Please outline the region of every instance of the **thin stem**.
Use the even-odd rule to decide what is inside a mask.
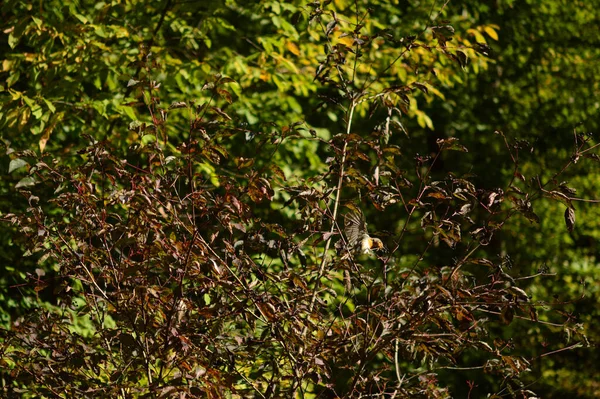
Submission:
[[[404,376],[400,376],[399,355],[399,351],[398,338],[396,338],[395,343],[394,363],[395,365],[396,376],[398,380],[398,385],[396,390],[394,393],[394,397],[396,394],[397,390],[401,388],[402,385],[404,380]]]
[[[576,349],[584,346],[581,342],[578,342],[574,344],[560,349],[544,353],[532,359],[532,361],[539,359],[543,357],[548,356],[565,351]]]
[[[172,4],[172,0],[167,0],[162,12],[159,20],[147,44],[147,48],[151,49],[154,44],[155,39],[164,22],[166,15],[170,9]],[[116,125],[119,120],[118,117],[112,121],[104,135],[104,139],[107,139]],[[143,64],[140,64],[135,72],[132,76],[137,78],[143,67]],[[128,86],[123,98],[126,98],[130,94],[134,87],[135,86]]]
[[[340,164],[340,170],[333,210],[331,227],[329,233],[329,237],[326,241],[316,279],[315,287],[313,292],[309,310],[309,312],[312,312],[316,299],[318,290],[319,282],[323,275],[327,258],[327,253],[331,244],[333,233],[336,227],[336,223],[344,177],[346,156],[348,141],[345,140],[342,152],[342,156]],[[347,123],[346,136],[350,135],[354,110],[356,105],[356,101],[352,100]]]

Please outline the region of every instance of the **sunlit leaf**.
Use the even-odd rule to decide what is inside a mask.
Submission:
[[[29,163],[22,159],[18,158],[10,161],[8,172],[8,173],[12,173],[13,171],[23,167],[29,165]]]
[[[15,186],[16,189],[21,189],[33,187],[36,183],[36,181],[33,177],[27,176],[19,181]]]

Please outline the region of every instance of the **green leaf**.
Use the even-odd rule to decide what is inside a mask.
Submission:
[[[19,38],[17,37],[12,33],[10,33],[8,39],[8,43],[12,50],[13,49],[14,49],[18,43],[19,42]]]
[[[144,135],[141,140],[142,144],[145,145],[147,145],[156,142],[156,136],[151,134],[147,134],[149,135]]]
[[[34,108],[35,106],[35,101],[27,96],[23,95],[22,98],[25,103],[30,107],[28,108]]]
[[[19,159],[14,159],[10,161],[8,173],[12,173],[13,171],[23,167],[27,165],[29,165],[27,161],[17,158]]]
[[[74,12],[73,15],[84,24],[87,24],[88,22],[88,20],[84,15]]]
[[[140,121],[136,120],[130,122],[128,128],[129,130],[133,131],[137,131],[142,127],[142,123]]]
[[[57,110],[56,109],[52,102],[44,98],[43,100],[47,106],[49,110],[53,113]]]
[[[136,114],[132,108],[128,106],[122,106],[121,108],[124,114],[128,116],[131,120],[137,120]]]
[[[20,76],[20,72],[18,71],[15,72],[10,74],[6,82],[7,87],[11,87],[13,85],[19,80]],[[13,98],[20,95],[15,92],[11,93],[13,97]]]
[[[38,18],[32,16],[32,18],[34,22],[38,28],[41,28],[42,24],[42,20],[41,20]]]

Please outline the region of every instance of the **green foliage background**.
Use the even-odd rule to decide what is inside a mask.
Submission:
[[[62,165],[78,165],[86,155],[76,153],[94,140],[109,143],[134,164],[133,147],[166,140],[172,152],[180,151],[174,144],[188,140],[191,111],[187,108],[173,108],[163,130],[146,134],[129,126],[153,122],[147,106],[155,94],[164,106],[177,102],[209,103],[231,117],[232,135],[218,143],[229,155],[229,164],[215,165],[208,162],[197,166],[206,186],[221,187],[220,174],[250,158],[255,169],[274,164],[272,202],[257,207],[254,212],[265,222],[292,226],[300,206],[286,206],[291,194],[277,186],[326,186],[318,176],[327,170],[332,151],[324,143],[345,131],[344,114],[328,98],[342,98],[342,93],[315,80],[326,60],[323,48],[325,24],[310,20],[311,5],[304,1],[253,1],[221,0],[192,2],[164,1],[62,1],[26,2],[7,0],[0,7],[3,32],[0,36],[0,134],[6,150],[1,156],[0,215],[24,213],[30,204],[14,187],[32,172],[29,164],[8,172],[16,157],[9,149],[49,154]],[[356,68],[362,85],[377,93],[392,85],[412,87],[407,105],[397,99],[401,114],[392,115],[393,129],[386,142],[401,151],[396,168],[414,170],[414,154],[434,156],[438,139],[458,138],[469,153],[444,153],[431,173],[442,178],[446,173],[473,174],[479,188],[505,187],[513,177],[513,163],[498,130],[511,140],[525,140],[532,146],[518,152],[524,186],[531,188],[552,178],[569,160],[575,147],[574,132],[600,134],[600,36],[598,32],[600,2],[547,0],[446,2],[424,1],[335,1],[322,6],[336,11],[339,20],[353,21],[363,19],[366,33],[383,32],[397,38],[415,35],[423,45],[405,53],[398,48],[375,44],[364,51]],[[575,231],[568,233],[563,221],[564,204],[544,199],[534,204],[539,224],[522,217],[511,218],[485,250],[488,257],[512,257],[509,274],[516,278],[531,275],[546,267],[553,275],[527,280],[527,292],[536,300],[564,302],[563,315],[583,327],[593,348],[581,348],[536,360],[527,379],[533,391],[546,398],[576,397],[589,398],[600,396],[600,359],[597,352],[600,287],[597,276],[600,230],[600,213],[595,202],[575,202],[577,218]],[[12,224],[0,224],[0,320],[5,330],[33,309],[58,307],[51,289],[35,291],[34,280],[57,271],[56,264],[26,255],[27,243]],[[569,344],[574,332],[525,321],[491,331],[518,348],[522,356],[538,358],[541,346],[555,350]],[[582,157],[557,178],[576,190],[575,198],[598,199],[598,160]],[[474,398],[493,390],[494,380],[480,371],[441,372],[439,384],[456,397],[467,397],[468,381],[475,381]],[[390,238],[399,233],[406,213],[400,205],[378,213],[371,205],[364,210],[372,230]],[[399,245],[400,264],[411,265],[425,247],[418,220],[413,220]],[[387,112],[364,105],[357,107],[352,131],[365,135],[380,131]],[[430,26],[454,26],[453,40],[447,43],[455,59],[426,46],[437,40]],[[247,135],[247,131],[291,132],[284,141],[261,142]],[[426,254],[427,265],[446,265],[451,254],[442,247]],[[356,160],[356,176],[372,176],[376,160]],[[330,45],[352,46],[352,40],[340,30],[332,34]],[[72,329],[84,335],[91,328],[88,320],[78,318]],[[367,190],[351,185],[345,194],[368,196]],[[489,45],[490,52],[476,51],[477,43]],[[206,87],[218,83],[217,97]],[[154,91],[141,90],[142,85],[154,85]],[[335,80],[335,70],[325,71]],[[560,324],[560,319],[544,321]]]

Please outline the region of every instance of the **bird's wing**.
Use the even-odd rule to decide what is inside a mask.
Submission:
[[[345,214],[345,231],[350,247],[355,247],[359,244],[362,239],[364,234],[367,232],[366,227],[366,222],[363,214],[359,211],[352,211]]]

